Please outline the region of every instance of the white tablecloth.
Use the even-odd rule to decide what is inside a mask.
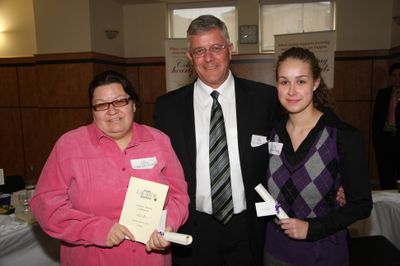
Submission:
[[[21,266],[25,265],[34,266],[54,266],[59,265],[59,256],[60,242],[50,237],[43,232],[38,224],[34,224],[32,225],[16,220],[14,215],[0,215],[0,266]]]
[[[373,207],[370,218],[358,221],[349,227],[350,236],[362,236],[383,235],[395,245],[400,250],[400,193],[396,190],[383,190],[379,191],[372,191]]]

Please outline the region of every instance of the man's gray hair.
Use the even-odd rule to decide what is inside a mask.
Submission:
[[[193,20],[189,26],[187,32],[187,38],[188,46],[190,49],[191,41],[191,37],[200,33],[205,33],[209,31],[214,29],[218,29],[221,30],[222,35],[225,39],[228,44],[230,44],[230,40],[228,31],[226,26],[225,23],[216,17],[212,15],[202,15]]]

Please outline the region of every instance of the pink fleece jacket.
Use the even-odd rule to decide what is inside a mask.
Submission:
[[[135,123],[132,127],[132,137],[131,141],[125,150],[121,151],[114,140],[106,136],[93,123],[65,133],[56,143],[43,169],[35,190],[35,194],[30,203],[33,213],[44,231],[53,237],[61,240],[61,264],[74,266],[81,265],[147,265],[171,265],[171,254],[167,252],[163,254],[154,252],[147,253],[143,244],[127,240],[123,241],[120,245],[108,249],[105,245],[107,236],[113,224],[118,222],[130,178],[132,176],[169,185],[168,195],[165,206],[167,210],[167,224],[176,230],[187,220],[189,198],[187,194],[187,187],[182,168],[178,159],[172,148],[168,137],[156,129]],[[151,169],[133,169],[131,159],[156,157],[158,163]]]

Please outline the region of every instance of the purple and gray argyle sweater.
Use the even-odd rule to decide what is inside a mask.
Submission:
[[[336,200],[336,193],[340,185],[340,177],[338,169],[339,156],[336,143],[337,137],[335,128],[325,126],[320,132],[304,160],[296,165],[291,165],[287,160],[283,152],[279,155],[271,155],[267,175],[268,189],[270,193],[281,205],[289,217],[304,219],[325,216],[334,209],[338,207]],[[343,230],[317,241],[295,240],[285,235],[275,221],[271,221],[267,227],[265,250],[274,257],[294,265],[344,265],[348,259],[347,242],[347,233]],[[273,131],[272,141],[280,142],[278,135]]]

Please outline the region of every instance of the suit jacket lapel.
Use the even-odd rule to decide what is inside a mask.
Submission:
[[[240,160],[241,160],[242,172],[244,171],[243,166],[244,166],[243,161],[247,156],[247,150],[250,145],[247,140],[247,136],[252,132],[249,132],[250,128],[249,123],[252,119],[251,114],[251,108],[252,104],[251,99],[245,89],[240,87],[240,83],[239,85],[235,77],[235,90],[236,104],[237,126],[238,141]]]
[[[194,115],[193,96],[194,84],[192,83],[182,96],[179,106],[177,107],[180,115],[179,119],[180,119],[181,126],[185,139],[183,140],[186,149],[186,153],[188,157],[188,163],[186,171],[190,173],[188,176],[186,176],[187,181],[191,183],[188,187],[191,188],[195,188],[196,184],[195,175],[196,177],[196,145],[195,128]],[[194,191],[189,191],[189,195],[190,194],[195,193],[195,189]]]

